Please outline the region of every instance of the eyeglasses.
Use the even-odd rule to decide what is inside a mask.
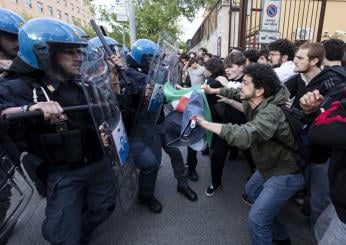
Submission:
[[[269,52],[268,57],[272,56],[281,55],[281,53],[277,53]]]

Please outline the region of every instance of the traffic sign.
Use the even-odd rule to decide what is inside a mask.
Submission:
[[[259,32],[258,39],[258,43],[263,44],[268,44],[279,39],[280,39],[281,34],[280,32],[276,32],[264,31],[260,30]]]
[[[263,0],[262,17],[261,26],[261,30],[279,32],[280,22],[281,8],[282,0]]]

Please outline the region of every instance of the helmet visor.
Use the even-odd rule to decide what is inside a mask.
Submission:
[[[86,45],[82,44],[50,43],[48,46],[48,53],[45,49],[41,50],[37,49],[36,55],[38,55],[41,63],[41,66],[45,72],[48,78],[53,79],[61,80],[62,81],[79,79],[81,74],[81,66],[87,59],[87,50]]]

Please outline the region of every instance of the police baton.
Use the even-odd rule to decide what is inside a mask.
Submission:
[[[17,121],[26,120],[35,118],[39,117],[43,117],[44,113],[40,110],[36,110],[34,111],[22,112],[6,114],[0,119],[6,123]],[[94,104],[90,104],[92,105],[81,105],[77,106],[65,107],[63,108],[63,112],[67,113],[70,112],[82,111],[92,109],[96,109],[100,108],[100,105]]]
[[[110,57],[114,54],[113,53],[106,41],[102,32],[100,28],[92,18],[90,21],[90,25],[91,24],[94,30],[99,38],[105,50],[105,54],[109,57]],[[117,69],[118,69],[120,76],[125,82],[125,83],[127,86],[131,85],[131,83],[127,75],[118,65],[114,64]]]

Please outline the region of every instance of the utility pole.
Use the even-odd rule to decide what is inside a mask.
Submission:
[[[133,0],[128,0],[128,4],[129,18],[129,26],[130,36],[130,40],[131,46],[136,40],[136,27],[135,12]]]

